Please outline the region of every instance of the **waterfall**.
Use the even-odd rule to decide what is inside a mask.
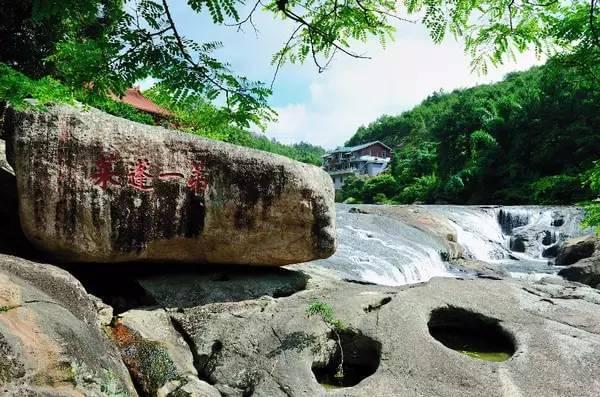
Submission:
[[[445,251],[444,245],[438,238],[396,218],[370,214],[353,213],[349,211],[352,206],[338,205],[336,218],[338,242],[338,249],[331,258],[313,262],[321,266],[329,267],[337,271],[342,277],[385,285],[401,285],[426,281],[433,277],[447,277],[451,275],[447,268],[447,264],[442,261],[441,252]]]
[[[464,257],[493,263],[516,277],[535,279],[555,272],[554,268],[548,265],[548,258],[555,256],[558,245],[567,238],[587,233],[579,227],[584,211],[574,207],[508,206],[448,206],[444,205],[396,206],[354,206],[337,204],[337,221],[338,251],[330,258],[312,262],[318,265],[332,269],[345,278],[386,285],[400,285],[427,281],[433,277],[451,277],[452,273],[447,262],[442,259],[448,248],[447,230],[455,232],[457,242],[464,250]],[[355,207],[361,208],[365,211],[350,210]]]

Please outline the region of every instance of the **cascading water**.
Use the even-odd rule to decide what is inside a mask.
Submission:
[[[344,277],[352,279],[386,285],[400,285],[421,282],[437,276],[450,276],[446,264],[441,260],[440,252],[444,251],[444,245],[434,236],[392,217],[386,217],[370,214],[361,214],[348,212],[351,206],[338,204],[336,220],[337,225],[338,247],[334,256],[325,260],[316,261],[317,264],[334,269]]]
[[[465,249],[468,257],[492,263],[512,276],[519,278],[537,279],[557,272],[558,268],[553,266],[548,260],[556,255],[558,246],[565,239],[587,233],[579,226],[584,212],[577,207],[541,207],[537,206],[515,207],[479,207],[433,206],[434,210],[444,214],[454,223],[457,233],[458,241]]]
[[[452,272],[442,258],[449,244],[435,231],[445,225],[456,233],[456,242],[464,249],[464,257],[492,263],[515,277],[535,279],[556,272],[557,268],[548,264],[548,258],[556,255],[556,246],[567,238],[587,233],[578,226],[584,213],[581,209],[573,207],[540,207],[448,206],[444,205],[422,206],[405,206],[397,207],[401,213],[418,213],[430,223],[425,227],[412,217],[413,224],[399,216],[391,216],[373,213],[362,213],[350,210],[353,206],[338,204],[337,209],[337,219],[338,249],[335,255],[325,260],[315,261],[318,265],[333,269],[346,278],[386,285],[400,285],[426,281],[435,276],[452,277]]]

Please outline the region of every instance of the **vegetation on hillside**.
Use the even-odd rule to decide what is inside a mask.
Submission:
[[[598,196],[597,199],[592,202],[588,203],[585,207],[586,215],[583,222],[584,226],[593,227],[599,235],[600,233],[600,161],[596,161],[593,169],[589,172],[587,180],[585,182],[596,195]]]
[[[342,197],[351,201],[412,203],[423,202],[526,204],[564,204],[593,199],[600,186],[590,175],[595,160],[600,159],[600,85],[591,72],[600,71],[599,66],[586,71],[555,59],[543,66],[519,73],[512,73],[499,83],[458,90],[448,93],[435,93],[413,109],[396,116],[383,116],[366,127],[361,127],[346,144],[353,145],[378,139],[395,149],[392,163],[386,174],[368,180],[350,179],[344,186]]]

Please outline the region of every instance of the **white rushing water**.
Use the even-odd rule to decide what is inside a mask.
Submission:
[[[583,212],[576,207],[536,207],[448,206],[424,206],[404,207],[404,211],[422,214],[424,219],[438,219],[456,232],[457,243],[463,247],[466,257],[496,264],[514,277],[535,280],[557,271],[547,263],[554,247],[566,238],[584,234],[579,225]],[[316,261],[319,265],[332,268],[346,278],[386,285],[401,285],[426,281],[433,277],[453,277],[449,264],[442,260],[442,253],[447,250],[446,242],[423,227],[416,227],[402,221],[401,217],[378,214],[350,212],[350,205],[337,205],[337,221],[338,249],[334,256],[325,260]]]

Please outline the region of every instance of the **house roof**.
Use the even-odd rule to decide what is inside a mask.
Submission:
[[[376,144],[380,144],[386,148],[390,150],[392,150],[391,148],[380,141],[373,141],[371,142],[362,144],[354,146],[348,147],[338,147],[332,151],[328,153],[321,157],[326,157],[332,154],[339,153],[344,153],[357,151],[373,145]]]
[[[162,108],[147,98],[143,96],[139,88],[128,88],[125,93],[120,99],[120,101],[128,104],[142,111],[153,114],[161,116],[170,116],[171,114],[167,109]]]

